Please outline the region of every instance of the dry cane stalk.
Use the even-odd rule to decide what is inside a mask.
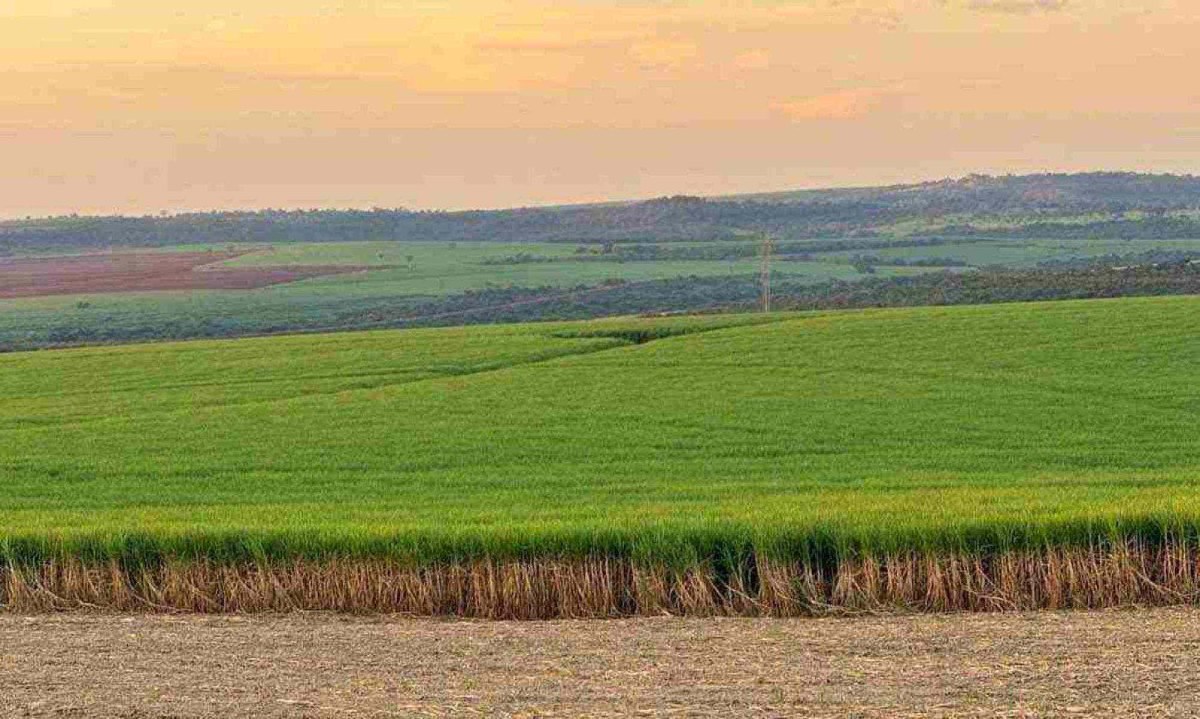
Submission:
[[[641,566],[619,558],[558,559],[501,562],[488,560],[420,567],[381,560],[337,560],[283,564],[216,565],[205,561],[170,561],[159,566],[127,570],[115,562],[98,566],[64,558],[31,567],[0,567],[0,609],[21,613],[73,610],[223,612],[319,610],[510,619],[576,618],[668,614],[704,616],[789,616],[882,611],[994,611],[1020,609],[1096,608],[1142,604],[1179,604],[1200,602],[1200,550],[1182,542],[1153,547],[1131,542],[1104,547],[1046,548],[981,557],[961,554],[906,553],[844,559],[826,576],[820,567],[761,556],[723,577],[705,564],[682,571],[663,566]]]

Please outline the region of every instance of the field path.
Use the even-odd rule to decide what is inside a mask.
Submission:
[[[994,615],[934,615],[806,620],[719,619],[658,619],[546,622],[465,622],[310,615],[243,617],[64,615],[0,618],[0,716],[218,717],[223,716],[865,716],[1195,716],[1200,710],[1200,610],[1164,610]]]

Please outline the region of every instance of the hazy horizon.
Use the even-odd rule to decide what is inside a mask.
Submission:
[[[1060,174],[1068,175],[1087,174],[1130,173],[1161,176],[1200,177],[1197,173],[1181,172],[1159,172],[1152,170],[1130,170],[1122,168],[1104,168],[1078,171],[1058,171],[1054,170],[1004,173],[971,172],[955,175],[865,184],[823,185],[752,190],[736,193],[696,193],[665,192],[657,195],[587,199],[575,202],[550,202],[515,205],[444,207],[417,207],[400,205],[282,206],[240,206],[174,209],[164,209],[153,212],[72,212],[53,214],[0,215],[0,221],[35,220],[76,215],[82,217],[140,217],[185,215],[190,214],[280,211],[367,211],[375,209],[390,211],[412,211],[457,212],[530,209],[642,202],[675,195],[687,195],[715,199],[788,194],[792,192],[865,189],[895,186],[912,186],[965,179],[971,176],[1001,177],[1006,176],[1021,177]]]
[[[0,217],[174,213],[233,209],[400,206],[415,209],[483,209],[630,200],[674,194],[721,195],[915,182],[976,173],[997,175],[1113,169],[1186,174],[1200,171],[1200,96],[1187,69],[1200,64],[1200,6],[1180,0],[1153,0],[1133,6],[1114,0],[836,0],[749,2],[718,0],[423,1],[418,3],[300,0],[281,9],[223,0],[162,4],[146,0],[12,0],[0,7],[0,103]]]

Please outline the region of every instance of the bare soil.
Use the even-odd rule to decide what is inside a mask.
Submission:
[[[1200,609],[1157,609],[1053,613],[921,615],[819,619],[650,619],[535,622],[480,622],[311,614],[239,616],[68,614],[0,617],[0,716],[220,717],[225,716],[804,716],[808,717],[1007,716],[1197,716],[1200,709]]]
[[[337,265],[333,266],[227,267],[220,263],[245,253],[215,252],[120,252],[69,256],[8,259],[0,260],[0,298],[8,298],[74,294],[170,290],[252,289],[319,276],[360,271],[362,267]]]

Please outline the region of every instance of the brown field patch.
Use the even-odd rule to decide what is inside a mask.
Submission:
[[[174,290],[243,290],[260,288],[319,276],[360,271],[365,267],[340,265],[324,266],[303,265],[271,267],[226,267],[220,264],[246,252],[122,252],[34,258],[0,259],[0,298],[10,298],[78,294]]]

